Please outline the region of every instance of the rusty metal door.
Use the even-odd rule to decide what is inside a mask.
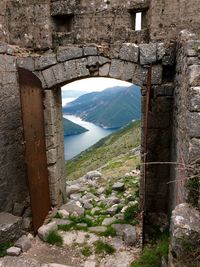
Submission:
[[[44,220],[47,215],[50,208],[49,186],[48,179],[47,161],[46,154],[44,124],[43,101],[42,92],[42,88],[40,80],[34,75],[30,71],[23,69],[19,68],[19,77],[20,91],[21,103],[23,126],[24,130],[25,152],[25,159],[27,167],[27,171],[28,181],[31,203],[33,223],[34,232],[36,233],[39,227],[43,224]]]

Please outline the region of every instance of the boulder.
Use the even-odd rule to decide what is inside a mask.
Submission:
[[[15,247],[17,247],[21,249],[23,251],[21,252],[26,252],[30,249],[32,245],[30,239],[25,235],[24,235],[18,239],[15,243]]]
[[[5,212],[1,212],[0,215],[0,243],[3,243],[10,240],[10,241],[17,240],[22,234],[22,218],[21,218]]]
[[[74,213],[75,213],[79,216],[84,214],[85,211],[83,207],[82,208],[82,204],[78,201],[76,201],[72,200],[65,204],[60,207],[61,210],[66,210],[70,215]]]
[[[181,205],[176,206],[175,210],[173,210],[171,220],[171,252],[172,256],[176,258],[178,261],[187,256],[190,252],[191,251],[195,252],[195,249],[200,247],[200,212],[186,203],[179,204]]]
[[[10,247],[10,248],[6,250],[7,255],[10,256],[19,256],[21,253],[21,248],[17,247]]]
[[[38,230],[38,235],[43,241],[47,241],[48,236],[50,232],[55,231],[58,229],[57,223],[55,222],[51,222],[51,223],[41,226]]]
[[[118,191],[123,191],[125,187],[125,184],[121,182],[116,182],[112,187],[113,190]]]
[[[69,186],[66,187],[66,192],[67,196],[71,196],[69,195],[74,194],[81,192],[81,186],[76,184]]]
[[[123,234],[123,239],[126,245],[131,246],[132,246],[136,243],[137,239],[136,231],[134,226],[129,225],[129,227],[128,225],[125,229],[124,227]]]

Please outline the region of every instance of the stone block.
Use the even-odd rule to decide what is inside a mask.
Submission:
[[[98,59],[99,65],[101,66],[107,63],[110,63],[111,61],[109,58],[101,56],[99,56]]]
[[[200,112],[200,87],[191,87],[190,89],[190,93],[188,103],[189,101],[188,106],[190,111],[193,112]]]
[[[56,222],[52,222],[50,223],[49,223],[40,227],[38,230],[38,235],[43,241],[47,241],[48,236],[50,232],[55,231],[58,229],[57,223]]]
[[[151,84],[154,85],[162,84],[162,74],[163,70],[162,65],[155,65],[153,66],[152,67],[152,75]]]
[[[170,46],[172,47],[168,47],[166,50],[166,52],[162,59],[162,64],[165,65],[170,65],[170,66],[174,65],[175,59],[175,46]]]
[[[135,71],[132,82],[135,84],[139,85],[140,86],[145,85],[147,81],[147,68],[145,68],[139,65],[137,65]]]
[[[164,43],[158,43],[157,46],[157,59],[158,61],[162,60],[164,56],[166,53],[166,48]]]
[[[77,1],[73,0],[68,1],[70,0],[65,1],[62,0],[58,1],[53,1],[51,4],[51,16],[62,15],[64,15],[73,14],[76,6],[76,2]]]
[[[75,60],[71,60],[64,63],[64,64],[66,72],[66,80],[69,81],[74,79],[75,77],[76,79],[76,62]]]
[[[41,70],[51,66],[57,63],[56,55],[54,54],[45,54],[47,55],[38,56],[40,57],[35,57],[35,69],[37,70]]]
[[[30,70],[31,71],[33,71],[35,67],[34,65],[34,61],[33,57],[22,57],[24,58],[19,58],[17,59],[17,63],[18,67]]]
[[[86,56],[94,56],[98,54],[98,51],[96,46],[86,46],[88,47],[83,47],[83,55]]]
[[[109,218],[105,218],[102,223],[102,226],[107,226],[112,224],[117,220],[113,217]]]
[[[63,62],[71,59],[75,59],[79,58],[83,56],[83,49],[79,47],[59,47],[58,51],[57,52],[57,58],[58,62]]]
[[[85,59],[78,59],[80,60],[76,60],[76,77],[82,78],[86,78],[86,77],[90,76],[90,73],[86,66],[87,64],[87,60]]]
[[[18,239],[15,243],[15,246],[20,248],[22,251],[23,252],[27,252],[31,247],[32,246],[31,241],[26,235],[24,235]]]
[[[192,138],[189,143],[189,162],[194,162],[199,159],[200,143],[200,139],[194,138]]]
[[[59,63],[61,64],[57,64],[52,67],[52,68],[54,75],[55,78],[57,82],[57,84],[62,83],[65,81],[66,81],[66,72],[65,67],[63,63]]]
[[[128,81],[132,82],[133,76],[135,75],[136,65],[132,63],[128,62],[125,62],[124,64],[123,73],[121,79],[124,81]]]
[[[130,61],[136,63],[138,63],[139,57],[139,46],[138,46],[135,44],[129,43],[125,43],[127,44],[123,44],[122,48],[120,50],[119,54],[119,58],[126,61]]]
[[[105,64],[101,67],[99,69],[99,75],[100,77],[104,77],[108,76],[110,68],[110,64],[108,63]]]
[[[7,44],[3,43],[0,43],[0,54],[3,54],[7,52]]]
[[[123,69],[124,65],[123,61],[114,59],[114,60],[111,61],[111,65],[109,75],[112,79],[113,78],[120,79],[123,73]]]
[[[95,227],[90,227],[89,226],[88,231],[95,233],[102,233],[106,231],[107,229],[107,227],[103,226],[93,226]]]
[[[3,243],[10,240],[11,241],[15,240],[21,236],[22,235],[22,231],[21,226],[22,220],[21,218],[5,212],[1,212],[0,215],[0,243]]]
[[[140,47],[140,64],[142,65],[146,65],[151,64],[156,62],[157,58],[156,56],[157,52],[157,45],[154,43],[151,43],[147,44],[140,44],[139,49]]]
[[[53,67],[46,69],[42,71],[42,74],[44,78],[45,82],[45,84],[46,84],[48,88],[50,88],[57,84],[57,80],[56,79],[53,71]]]

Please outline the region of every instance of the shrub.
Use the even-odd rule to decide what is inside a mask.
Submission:
[[[88,257],[93,254],[92,253],[91,247],[86,245],[86,246],[83,247],[81,251],[81,252],[84,256]]]
[[[98,254],[113,254],[115,252],[115,248],[112,246],[108,244],[103,242],[104,241],[99,240],[95,242],[94,243],[95,249],[95,253]]]
[[[1,243],[0,246],[0,257],[4,257],[6,254],[6,250],[13,245],[12,244],[11,242],[4,242],[6,243]]]

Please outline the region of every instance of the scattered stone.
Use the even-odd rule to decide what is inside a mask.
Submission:
[[[121,201],[120,200],[119,198],[115,196],[110,196],[112,197],[105,198],[103,202],[105,204],[109,206],[116,204],[117,204]]]
[[[99,189],[98,187],[97,194],[100,195],[105,192],[105,187],[100,187]]]
[[[116,213],[118,208],[118,204],[116,204],[106,210],[106,213],[111,215],[112,216],[116,214],[114,213]]]
[[[70,199],[78,201],[76,200],[80,200],[81,196],[81,194],[71,194],[70,197]]]
[[[79,223],[77,224],[76,225],[76,226],[83,227],[87,227],[87,224],[85,223]]]
[[[10,256],[19,256],[21,253],[21,248],[17,247],[10,247],[10,248],[6,250],[7,255]]]
[[[69,212],[65,211],[67,210],[61,209],[63,210],[59,210],[58,213],[62,218],[68,218],[69,216]]]
[[[124,183],[118,182],[116,182],[112,187],[113,190],[118,191],[123,191],[125,187]]]
[[[91,171],[89,172],[84,176],[88,179],[92,179],[91,180],[102,177],[102,174],[98,171]]]
[[[102,223],[103,226],[107,226],[110,225],[116,221],[117,220],[113,217],[111,218],[105,218]]]
[[[123,231],[123,239],[126,245],[132,246],[133,245],[136,243],[137,239],[136,231],[134,226],[133,226],[130,225],[126,227]]]
[[[67,203],[63,205],[62,205],[60,209],[62,210],[63,209],[67,211],[68,213],[72,215],[72,213],[76,213],[78,216],[83,215],[85,211],[80,202],[79,201],[75,201],[73,200],[71,201],[70,201]]]
[[[66,192],[67,196],[71,196],[69,195],[73,194],[81,192],[81,186],[76,184],[75,185],[67,186],[66,188]]]
[[[57,226],[64,225],[68,225],[72,222],[70,220],[64,219],[59,219],[55,218],[54,217],[53,222],[56,222]]]
[[[91,210],[91,214],[93,215],[97,213],[101,210],[99,207],[96,207]]]
[[[22,234],[22,226],[21,228],[22,222],[22,218],[21,218],[5,212],[1,212],[0,215],[0,243],[3,243],[9,240],[15,240],[19,238]]]
[[[96,201],[100,199],[93,194],[89,192],[90,193],[86,193],[82,198],[84,200],[96,200]]]
[[[104,226],[97,226],[95,227],[90,227],[87,229],[91,232],[98,233],[102,233],[106,231],[108,229]]]
[[[55,231],[58,229],[57,223],[55,222],[51,222],[51,223],[41,226],[38,230],[38,235],[43,241],[47,241],[47,238],[50,232]]]
[[[93,207],[93,205],[88,201],[84,201],[83,205],[85,209],[92,209]]]
[[[31,247],[32,246],[31,243],[30,239],[25,235],[24,235],[18,239],[15,243],[15,246],[21,249],[23,253],[24,252],[27,252]]]
[[[129,224],[112,224],[112,226],[116,231],[117,235],[122,236],[123,236],[124,230],[128,229],[132,230],[132,228],[133,226]]]

